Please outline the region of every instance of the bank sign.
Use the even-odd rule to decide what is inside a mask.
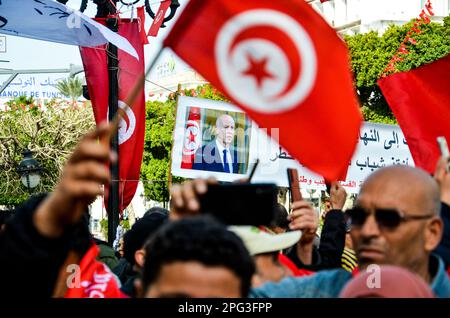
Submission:
[[[67,98],[56,89],[57,82],[67,78],[70,74],[59,73],[57,74],[32,74],[34,75],[21,74],[16,77],[0,95],[0,99],[13,99],[20,96],[33,97],[37,99]],[[3,75],[0,78],[0,83],[4,83],[8,79],[9,75]]]

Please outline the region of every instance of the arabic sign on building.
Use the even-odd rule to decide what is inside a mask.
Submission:
[[[21,74],[16,77],[0,95],[0,98],[9,100],[20,96],[33,97],[36,99],[41,99],[64,98],[65,96],[60,93],[56,88],[56,85],[59,81],[67,78],[69,74],[35,74],[31,75]],[[1,84],[9,77],[4,74],[0,81]]]
[[[212,110],[225,112],[233,117],[235,121],[235,147],[238,151],[238,158],[249,158],[239,163],[248,166],[246,171],[250,170],[255,161],[259,159],[260,163],[253,177],[252,182],[272,182],[284,187],[288,187],[287,168],[295,168],[299,171],[300,187],[305,189],[325,190],[325,185],[322,177],[311,172],[294,159],[275,141],[280,134],[280,130],[274,128],[269,132],[273,139],[269,138],[266,130],[260,129],[255,122],[240,125],[236,114],[243,112],[236,107],[227,103],[187,97],[179,99],[174,145],[172,156],[172,174],[188,178],[209,177],[214,177],[221,181],[233,181],[245,177],[239,173],[228,173],[182,168],[183,149],[186,137],[186,122],[190,107],[200,108],[204,114]],[[342,182],[348,193],[358,193],[360,186],[367,176],[379,168],[391,165],[402,165],[415,166],[412,157],[401,130],[399,126],[369,123],[364,123],[361,129],[359,141],[353,157],[349,163],[346,180]],[[202,126],[202,140],[213,131],[215,127]],[[240,150],[238,142],[239,138],[249,143],[249,147],[245,147]],[[247,155],[239,157],[239,151]]]

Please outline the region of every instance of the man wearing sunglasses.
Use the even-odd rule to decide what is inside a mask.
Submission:
[[[359,270],[376,271],[376,267],[368,267],[372,264],[385,264],[403,267],[421,276],[430,286],[437,297],[450,297],[450,281],[447,275],[443,261],[438,255],[431,253],[438,245],[441,239],[443,231],[443,224],[439,215],[441,205],[440,190],[437,182],[420,169],[402,166],[393,166],[381,169],[371,175],[362,186],[355,207],[348,212],[351,224],[351,234],[354,246],[359,262]],[[268,283],[252,290],[251,297],[338,297],[339,293],[352,277],[353,274],[341,269],[320,272],[307,278],[288,278],[278,283]]]

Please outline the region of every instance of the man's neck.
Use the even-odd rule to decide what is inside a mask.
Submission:
[[[419,264],[415,264],[411,267],[412,271],[419,275],[422,279],[430,285],[436,273],[429,273],[431,272],[429,256],[426,261],[423,263]]]

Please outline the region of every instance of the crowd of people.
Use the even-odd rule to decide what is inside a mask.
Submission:
[[[104,123],[83,138],[69,159],[53,192],[32,197],[3,219],[0,228],[0,292],[5,297],[21,297],[28,295],[45,298],[54,297],[154,298],[165,297],[284,297],[288,298],[329,297],[450,297],[450,174],[445,169],[450,158],[440,158],[434,177],[417,168],[396,166],[382,168],[371,174],[363,184],[353,208],[343,210],[347,195],[343,187],[337,182],[332,183],[327,212],[322,219],[307,200],[292,202],[292,210],[288,211],[281,205],[276,206],[273,223],[259,226],[225,225],[210,216],[201,214],[200,200],[214,180],[198,179],[172,186],[170,211],[160,208],[151,209],[123,236],[123,252],[118,256],[108,243],[94,239],[89,230],[88,206],[103,192],[101,185],[111,180],[107,164],[117,158],[106,144],[97,141],[110,135],[112,127]],[[320,236],[316,235],[321,222]]]

